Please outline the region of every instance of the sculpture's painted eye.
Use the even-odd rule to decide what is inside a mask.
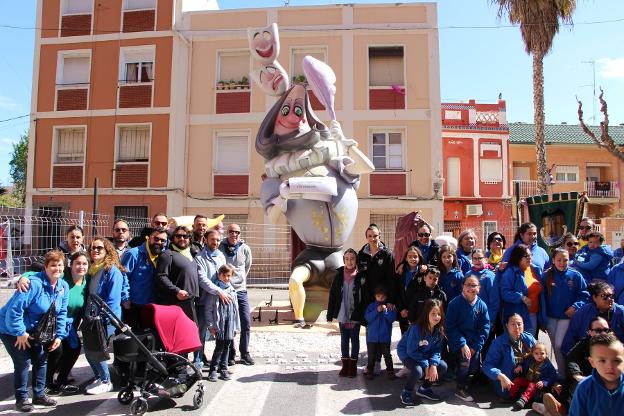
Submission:
[[[286,116],[290,113],[290,106],[288,105],[284,105],[281,109],[281,115],[285,117]]]
[[[302,107],[297,105],[297,106],[294,107],[294,112],[297,117],[302,117],[303,113],[303,111]]]

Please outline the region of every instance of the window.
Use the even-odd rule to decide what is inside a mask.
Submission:
[[[91,14],[93,7],[93,0],[63,0],[62,11],[63,15],[74,14],[78,15],[79,14]]]
[[[485,247],[487,250],[487,239],[490,234],[496,231],[497,231],[497,222],[495,221],[484,221],[483,224],[483,245],[480,247]]]
[[[153,48],[147,49],[122,49],[121,54],[120,77],[119,79],[126,83],[132,83],[151,82],[154,78],[154,72],[153,68],[154,64],[154,57],[155,53]]]
[[[305,77],[304,72],[302,66],[304,56],[311,56],[323,62],[327,62],[326,53],[326,48],[292,48],[291,76],[297,81],[304,81],[299,77]]]
[[[132,10],[136,10],[155,9],[155,0],[125,0],[123,6],[123,10],[127,11]]]
[[[213,170],[217,174],[249,174],[248,135],[244,134],[230,133],[222,133],[217,135],[215,141]]]
[[[391,86],[395,85],[404,86],[404,80],[403,47],[399,46],[392,47],[369,47],[369,86]]]
[[[447,176],[446,180],[447,186],[447,196],[460,196],[461,171],[460,166],[460,158],[456,157],[447,158]]]
[[[64,85],[87,84],[89,83],[90,75],[90,54],[77,54],[71,53],[67,54],[61,53],[58,60],[57,85]]]
[[[119,127],[118,162],[145,162],[149,161],[150,141],[151,134],[149,125],[137,125],[133,126],[125,126]]]
[[[372,132],[372,147],[373,163],[376,169],[381,170],[403,170],[403,156],[402,143],[403,133],[399,131],[389,131],[387,132]]]
[[[249,77],[250,67],[250,57],[248,52],[221,52],[219,56],[219,61],[218,82],[232,82],[236,84],[243,84],[243,78],[247,79]]]
[[[55,163],[59,164],[70,163],[83,163],[84,159],[84,147],[85,129],[81,127],[79,128],[61,128],[56,130],[56,152]]]
[[[578,182],[579,170],[579,166],[565,165],[556,165],[556,181],[562,183],[574,183]]]
[[[140,235],[145,224],[149,222],[148,215],[148,208],[144,206],[114,206],[114,219],[124,219],[128,224],[131,235],[136,236]]]
[[[530,174],[530,167],[513,166],[513,179],[516,180],[529,180],[531,179]]]
[[[587,167],[586,170],[587,181],[590,181],[597,182],[601,180],[601,172],[600,167]]]
[[[370,214],[370,223],[376,224],[380,230],[380,238],[383,243],[392,250],[394,248],[395,240],[395,234],[396,228],[399,218],[405,214]]]
[[[480,176],[481,182],[498,183],[502,182],[502,159],[480,159]]]

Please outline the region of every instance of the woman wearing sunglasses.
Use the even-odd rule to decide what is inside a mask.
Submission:
[[[505,236],[498,232],[492,232],[487,239],[487,250],[485,254],[486,255],[488,264],[495,268],[497,271],[499,263],[501,263],[503,258],[506,246],[506,241]]]
[[[410,245],[418,248],[422,254],[423,260],[423,264],[434,266],[437,266],[439,255],[439,246],[432,237],[432,228],[427,224],[423,224],[417,231],[417,239],[413,241]]]
[[[561,247],[567,250],[569,254],[569,266],[573,268],[579,248],[579,242],[576,236],[572,233],[568,232],[568,233],[564,234]]]
[[[588,292],[590,293],[592,300],[577,310],[572,318],[561,347],[561,353],[566,354],[571,350],[574,345],[584,337],[592,319],[598,316],[604,318],[609,324],[615,335],[620,341],[624,341],[624,306],[618,304],[614,302],[614,290],[613,286],[602,280],[594,280],[588,286]]]

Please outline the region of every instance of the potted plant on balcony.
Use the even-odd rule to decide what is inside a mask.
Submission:
[[[248,77],[244,76],[243,76],[240,82],[241,89],[248,89],[249,87],[249,82]]]
[[[233,90],[236,89],[237,85],[237,82],[233,79],[232,78],[229,82],[229,89]]]
[[[219,80],[221,81],[218,81],[217,86],[217,90],[224,90],[225,88],[225,82],[223,80]]]

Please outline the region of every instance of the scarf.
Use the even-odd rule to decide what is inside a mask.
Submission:
[[[493,265],[498,265],[502,260],[502,258],[504,253],[502,250],[500,256],[493,252],[491,252],[489,258],[488,257],[488,262]]]
[[[91,264],[91,265],[88,270],[88,275],[90,276],[94,276],[104,267],[104,263],[103,261],[101,262],[96,264],[96,263]]]
[[[158,255],[156,254],[157,255],[152,254],[150,248],[148,240],[145,244],[146,244],[146,250],[149,257],[155,269],[157,267],[156,260],[157,262]]]
[[[344,272],[344,280],[345,282],[350,284],[355,278],[355,277],[357,274],[357,267],[356,267],[352,269],[348,269],[345,265]]]
[[[172,245],[169,247],[173,248],[171,249],[181,254],[185,257],[190,261],[194,260],[193,259],[192,254],[191,256],[190,246],[184,249],[182,249],[178,247],[174,244],[170,244]]]
[[[226,256],[231,257],[235,256],[239,248],[242,244],[244,242],[240,241],[238,242],[234,245],[232,245],[226,240],[225,244]]]

